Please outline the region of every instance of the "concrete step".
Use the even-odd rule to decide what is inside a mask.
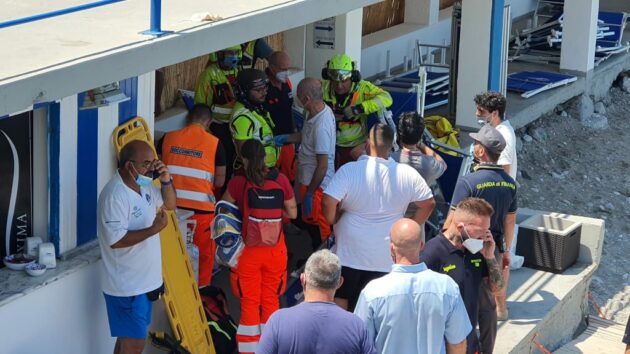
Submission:
[[[594,354],[623,353],[626,345],[621,342],[625,329],[625,325],[609,320],[602,319],[597,317],[590,317],[587,329],[579,336],[554,352],[554,354],[566,354],[585,353]]]

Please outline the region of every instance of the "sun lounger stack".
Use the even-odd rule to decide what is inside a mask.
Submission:
[[[414,70],[400,76],[378,82],[376,83],[391,94],[394,102],[390,109],[393,115],[396,119],[400,113],[410,111],[416,111],[419,101],[417,96],[422,89],[419,85],[422,83],[418,74],[418,70]],[[426,72],[427,75],[424,108],[425,110],[441,106],[448,103],[448,98],[449,72]]]
[[[564,0],[539,0],[531,27],[523,29],[510,41],[510,61],[514,60],[545,64],[560,64],[560,53],[563,37],[563,16]],[[614,54],[630,51],[630,46],[628,42],[622,44],[622,38],[628,14],[622,12],[609,12],[599,11],[596,38],[596,45],[595,66]]]
[[[576,76],[567,75],[540,71],[524,71],[522,72],[518,72],[508,75],[507,86],[508,91],[520,93],[522,98],[528,98],[545,91],[561,86],[566,85],[577,80]]]

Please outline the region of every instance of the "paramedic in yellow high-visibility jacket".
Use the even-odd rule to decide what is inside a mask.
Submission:
[[[361,80],[361,76],[354,63],[348,55],[342,54],[336,54],[327,62],[326,66],[322,71],[323,80],[322,85],[324,96],[324,100],[333,110],[335,114],[337,127],[335,164],[337,169],[347,162],[356,160],[363,151],[367,140],[368,128],[368,114],[384,111],[391,106],[393,101],[391,95],[386,91],[365,80]]]

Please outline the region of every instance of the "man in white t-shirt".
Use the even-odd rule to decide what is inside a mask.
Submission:
[[[160,242],[158,234],[167,224],[168,220],[164,209],[173,210],[176,205],[176,195],[168,169],[161,161],[157,160],[152,148],[144,141],[135,140],[125,144],[120,153],[118,171],[106,185],[99,196],[97,214],[97,231],[103,264],[102,287],[106,304],[111,335],[117,338],[114,353],[142,353],[151,318],[151,303],[147,294],[155,291],[163,286]],[[152,184],[154,172],[160,175],[161,189]]]
[[[300,143],[298,159],[298,178],[302,203],[302,220],[309,225],[315,225],[315,229],[308,226],[307,230],[311,236],[313,251],[317,250],[322,241],[327,239],[331,233],[330,225],[322,213],[321,203],[324,190],[334,174],[334,167],[336,132],[335,117],[331,109],[323,100],[323,93],[321,83],[318,79],[307,77],[300,82],[297,88],[297,100],[302,106],[306,114],[306,118],[302,132],[293,134],[276,136],[275,139],[278,144],[288,143]]]
[[[516,142],[516,138],[514,130],[509,121],[504,119],[506,107],[506,98],[498,92],[488,91],[475,96],[474,101],[476,105],[476,115],[482,124],[489,124],[500,132],[506,142],[506,146],[500,156],[497,164],[503,166],[504,171],[507,173],[516,181],[517,177],[517,165]]]
[[[388,273],[393,265],[389,247],[389,232],[394,222],[403,217],[409,203],[415,203],[417,209],[413,219],[422,226],[436,205],[430,189],[417,171],[409,165],[399,164],[389,157],[394,137],[393,129],[384,124],[378,123],[370,130],[366,147],[367,155],[361,156],[358,161],[347,163],[338,170],[324,192],[323,205],[324,213],[329,223],[334,224],[336,247],[335,252],[341,259],[344,282],[335,295],[335,302],[343,308],[353,311],[360,292],[367,283]]]

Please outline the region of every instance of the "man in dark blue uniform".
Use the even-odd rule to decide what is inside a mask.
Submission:
[[[483,126],[478,132],[469,134],[474,141],[474,156],[480,162],[475,171],[463,177],[457,182],[451,202],[451,211],[444,225],[445,229],[450,227],[457,204],[463,199],[469,197],[483,198],[495,209],[491,219],[490,229],[496,245],[497,258],[503,269],[504,287],[497,295],[483,288],[480,299],[478,319],[480,332],[481,350],[484,354],[489,354],[493,352],[497,329],[497,320],[505,321],[508,317],[506,302],[506,290],[509,279],[510,249],[514,234],[517,206],[516,183],[503,169],[497,162],[501,152],[505,149],[506,143],[500,132],[488,124]]]
[[[421,260],[431,270],[448,275],[457,283],[473,328],[467,339],[467,354],[480,353],[479,344],[476,332],[478,306],[481,288],[487,288],[493,292],[498,292],[504,286],[500,267],[495,256],[495,245],[494,240],[489,230],[493,209],[485,200],[478,198],[466,198],[460,202],[452,217],[452,221],[449,228],[440,235],[428,241],[421,255]]]

